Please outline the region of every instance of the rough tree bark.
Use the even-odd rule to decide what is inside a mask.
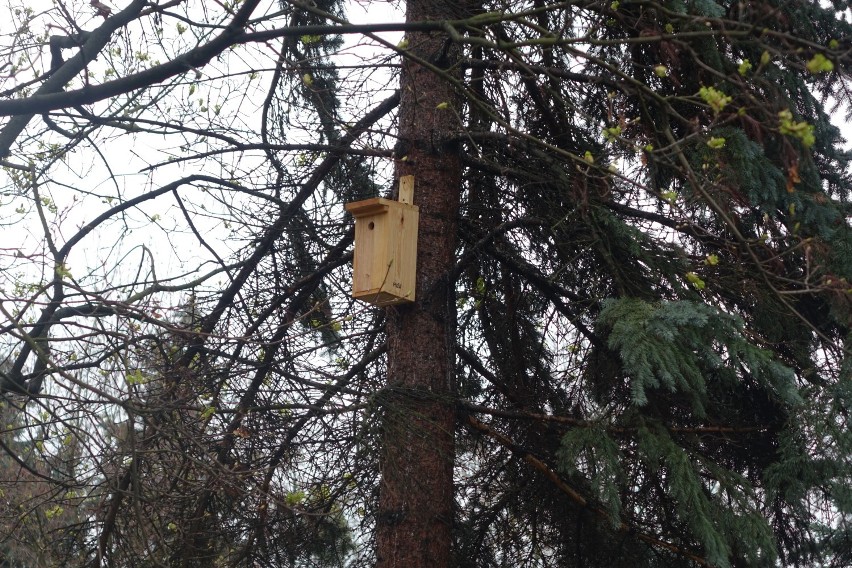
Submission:
[[[413,174],[415,178],[414,203],[420,207],[416,303],[388,309],[388,390],[386,398],[379,512],[377,519],[377,568],[447,567],[452,564],[453,481],[455,410],[453,391],[455,300],[446,278],[454,263],[461,180],[461,164],[458,145],[460,94],[448,78],[460,76],[452,69],[460,51],[441,33],[411,33],[407,36],[410,58],[405,59],[401,76],[401,100],[399,110],[399,136],[397,176]],[[407,22],[463,18],[467,10],[462,2],[447,0],[410,0],[407,5]],[[416,62],[415,57],[442,70],[442,74]]]

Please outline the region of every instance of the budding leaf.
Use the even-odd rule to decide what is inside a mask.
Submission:
[[[620,126],[616,126],[612,127],[608,127],[603,129],[602,133],[605,139],[610,142],[614,142],[621,134],[622,130]]]
[[[699,96],[711,107],[715,114],[719,114],[724,108],[728,104],[732,101],[732,97],[726,95],[713,87],[701,87],[699,91]]]
[[[686,275],[687,280],[698,290],[703,290],[706,285],[704,281],[696,274],[693,272],[688,272]]]
[[[707,142],[707,146],[713,149],[722,149],[725,145],[726,139],[723,137],[711,137],[709,141]]]
[[[788,109],[778,112],[779,120],[779,130],[782,134],[798,138],[806,148],[811,146],[815,143],[814,126],[803,121],[800,122],[794,121],[791,111]]]
[[[665,192],[661,194],[661,197],[665,200],[671,204],[674,204],[676,200],[678,195],[677,193],[673,191],[668,191],[670,192]]]
[[[808,71],[813,74],[817,74],[825,72],[831,72],[834,68],[833,62],[820,53],[818,53],[805,65]]]
[[[65,264],[58,264],[55,268],[56,277],[57,275],[61,279],[67,279],[72,277],[71,273]]]

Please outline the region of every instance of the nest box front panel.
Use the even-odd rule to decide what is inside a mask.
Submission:
[[[416,253],[419,211],[416,206],[379,198],[347,205],[347,209],[356,217],[353,290],[353,297],[378,306],[414,301],[415,297],[416,273]]]

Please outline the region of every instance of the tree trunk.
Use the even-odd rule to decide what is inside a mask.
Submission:
[[[461,96],[447,78],[406,58],[402,68],[397,176],[413,174],[415,178],[414,203],[420,207],[416,303],[387,309],[388,355],[388,393],[384,400],[384,431],[379,511],[377,519],[377,568],[448,567],[452,561],[453,479],[455,408],[453,396],[455,299],[446,277],[454,262],[461,179],[461,165],[458,142]],[[458,58],[458,47],[448,43],[444,34],[409,33],[408,53],[445,70]],[[443,20],[462,17],[459,2],[436,0],[409,0],[406,21]]]

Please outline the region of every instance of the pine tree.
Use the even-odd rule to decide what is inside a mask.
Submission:
[[[806,3],[614,2],[602,9],[532,7],[528,18],[543,32],[534,41],[520,21],[496,23],[493,33],[501,42],[476,41],[472,66],[482,87],[471,108],[485,127],[468,133],[477,154],[470,163],[468,217],[462,227],[471,263],[463,269],[472,308],[458,316],[469,323],[468,341],[484,338],[462,353],[462,376],[479,376],[490,385],[472,384],[469,424],[514,460],[533,465],[530,480],[547,479],[546,489],[520,507],[512,497],[524,468],[498,472],[486,467],[470,486],[504,486],[507,491],[489,491],[463,522],[474,541],[461,543],[467,557],[498,542],[513,542],[506,556],[519,558],[526,548],[561,565],[634,565],[639,557],[649,565],[811,565],[821,559],[819,532],[844,534],[845,512],[850,450],[848,435],[843,430],[847,373],[849,226],[847,156],[820,100],[842,84],[846,25],[835,10]],[[515,103],[501,114],[485,102],[497,100]],[[493,64],[509,46],[516,45],[503,65]],[[531,526],[509,522],[518,517],[537,520]],[[505,67],[517,69],[517,80],[506,79]],[[510,524],[489,528],[494,518]]]
[[[396,176],[413,175],[415,182],[415,202],[421,210],[418,242],[416,302],[387,310],[388,380],[384,401],[384,436],[382,442],[380,501],[376,519],[376,566],[380,568],[450,566],[452,555],[454,435],[455,420],[453,354],[454,317],[453,282],[447,278],[454,265],[462,170],[457,116],[463,101],[455,83],[460,78],[460,46],[449,44],[445,34],[425,32],[406,35],[406,54],[400,79],[399,142],[395,149],[399,155]],[[452,0],[414,0],[407,2],[406,18],[407,22],[455,20],[470,16],[475,3]]]
[[[30,461],[42,497],[31,531],[22,536],[7,522],[3,542],[71,551],[68,566],[432,566],[533,567],[842,566],[849,562],[852,454],[848,416],[852,400],[850,158],[838,127],[847,104],[852,30],[840,1],[639,0],[546,2],[407,0],[404,22],[350,25],[357,3],[244,0],[230,3],[131,3],[114,13],[9,7],[17,32],[0,50],[3,69],[0,141],[9,223],[42,237],[38,245],[16,240],[1,252],[3,340],[13,356],[0,377],[0,390],[29,414],[10,418],[3,469],[23,453],[19,440],[43,440],[51,461]],[[420,216],[416,302],[376,310],[350,298],[352,223],[343,204],[392,192],[402,175],[413,175]],[[390,30],[406,34],[398,44],[375,35]],[[369,45],[344,47],[344,34]]]

